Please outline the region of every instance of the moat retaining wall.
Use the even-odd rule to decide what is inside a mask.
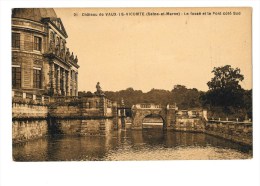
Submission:
[[[21,97],[13,99],[12,108],[12,137],[13,143],[15,143],[43,137],[47,135],[59,134],[70,135],[106,135],[113,129],[117,123],[117,109],[116,104],[107,99],[103,96],[99,97],[95,96],[93,97],[81,99],[77,98],[72,98],[75,100],[58,99],[46,104],[41,100],[37,101],[33,100],[27,100]]]
[[[22,103],[12,103],[12,117],[13,115],[12,124],[12,139],[14,143],[40,138],[46,136],[48,133],[48,125],[47,121],[48,113],[48,107],[45,105],[37,105]]]
[[[57,119],[51,118],[49,124],[49,134],[52,135],[60,134],[63,135],[76,135],[83,136],[87,135],[88,136],[95,135],[99,136],[100,135],[108,135],[114,128],[113,122],[112,119]]]
[[[43,137],[47,135],[48,133],[48,127],[47,120],[13,120],[12,123],[12,137],[13,143],[23,142],[26,141]]]
[[[252,146],[252,139],[253,141],[252,132],[252,123],[250,122],[238,122],[232,121],[208,121],[205,126],[205,133],[215,136],[230,140],[241,144]]]

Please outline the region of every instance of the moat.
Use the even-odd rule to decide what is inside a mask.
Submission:
[[[221,159],[225,160],[230,159],[251,159],[253,155],[251,147],[244,146],[233,142],[202,133],[181,132],[171,131],[164,131],[160,129],[148,129],[143,131],[135,130],[123,130],[113,131],[109,134],[105,136],[69,136],[61,135],[49,136],[47,137],[13,145],[13,160],[16,161],[96,161],[113,160],[117,161],[126,160],[214,160]]]

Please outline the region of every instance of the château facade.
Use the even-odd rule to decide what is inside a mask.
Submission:
[[[16,8],[12,10],[12,89],[15,90],[36,94],[54,96],[78,96],[78,58],[66,46],[66,39],[68,36],[60,18],[58,18],[53,8]]]

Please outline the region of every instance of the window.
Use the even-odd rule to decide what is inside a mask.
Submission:
[[[34,50],[36,50],[41,51],[42,39],[42,38],[35,36],[34,37]]]
[[[33,88],[41,88],[41,70],[37,69],[33,69]]]
[[[12,47],[15,48],[20,48],[20,33],[12,33]]]
[[[21,68],[19,67],[12,67],[12,88],[21,88]]]

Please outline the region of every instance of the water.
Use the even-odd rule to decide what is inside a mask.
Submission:
[[[82,161],[97,160],[101,161],[106,160],[205,160],[228,159],[248,159],[252,158],[252,150],[248,147],[242,146],[238,144],[225,140],[204,134],[200,133],[192,133],[168,131],[164,133],[161,129],[153,130],[134,131],[128,130],[113,131],[109,136],[91,136],[87,137],[69,136],[54,136],[19,144],[13,144],[13,159],[16,161]]]

